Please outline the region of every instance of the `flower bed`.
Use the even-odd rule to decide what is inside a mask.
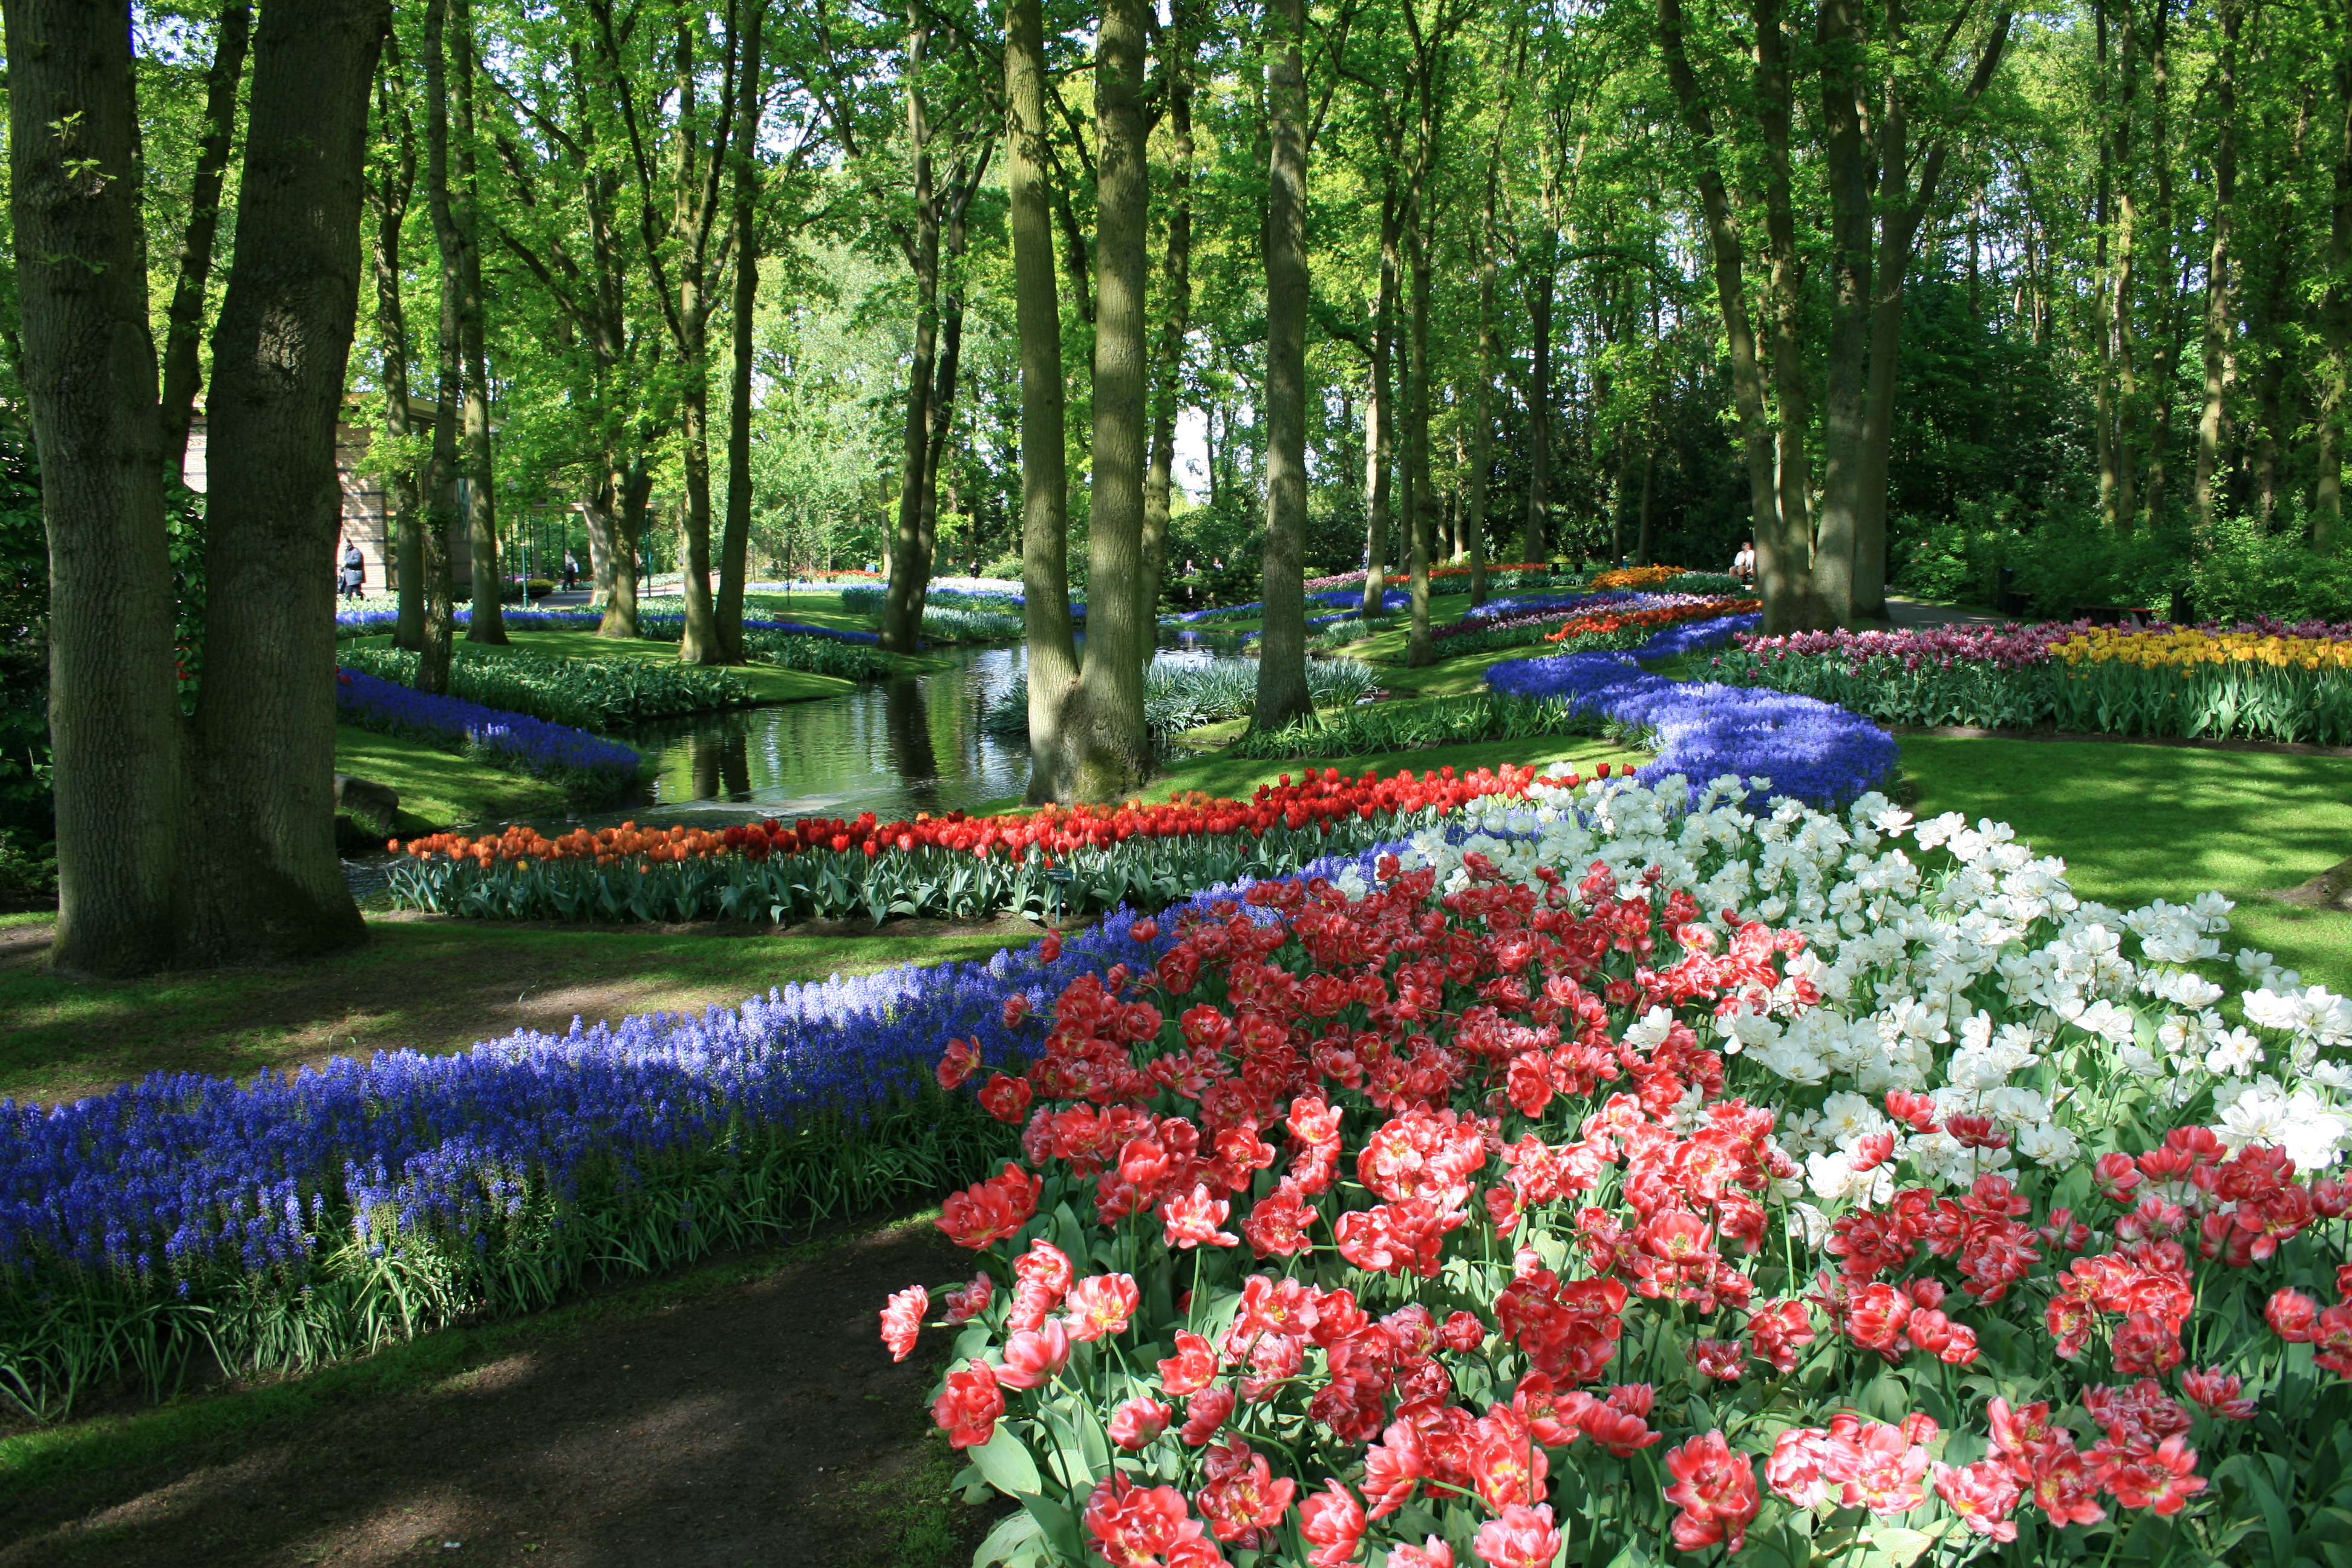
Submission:
[[[1522,698],[1559,700],[1572,712],[1588,714],[1648,735],[1660,754],[1635,775],[1653,780],[1673,774],[1708,779],[1728,775],[1767,781],[1772,791],[1816,805],[1836,805],[1876,785],[1891,772],[1899,755],[1895,742],[1880,728],[1832,703],[1797,696],[1759,697],[1748,689],[1666,679],[1641,670],[1639,661],[1663,659],[1720,646],[1759,623],[1756,615],[1741,615],[1670,626],[1628,654],[1578,653],[1496,664],[1486,672],[1486,684],[1495,691]]]
[[[358,669],[338,668],[336,690],[339,721],[380,732],[418,739],[447,750],[469,753],[501,766],[554,779],[603,794],[614,793],[635,782],[642,761],[634,750],[572,728],[454,697],[430,695]]]
[[[668,921],[721,918],[776,921],[864,915],[877,921],[899,914],[974,918],[1006,910],[1055,918],[1097,912],[1124,904],[1157,906],[1238,878],[1287,874],[1324,855],[1352,851],[1437,820],[1487,793],[1521,793],[1538,773],[1508,766],[1456,776],[1453,771],[1345,780],[1334,770],[1261,788],[1249,803],[1201,797],[1154,805],[1054,807],[973,819],[961,813],[895,822],[809,818],[732,826],[717,833],[691,828],[581,830],[551,839],[524,826],[478,839],[445,834],[410,841],[387,878],[394,906],[479,918]]]
[[[2067,731],[2352,744],[2352,626],[2256,624],[2232,627],[2123,629],[2064,624],[1889,633],[1818,633],[1770,638],[1746,636],[1715,660],[1708,673],[1726,682],[1797,692],[1838,703],[1885,723],[2026,728],[2050,726]]]
[[[1490,563],[1485,568],[1491,581],[1507,575],[1532,574],[1547,578],[1551,574],[1550,563],[1538,562],[1499,564]],[[1351,573],[1336,574],[1307,580],[1303,585],[1307,592],[1317,592],[1352,584],[1360,589],[1368,574],[1360,569]],[[1429,574],[1433,581],[1455,578],[1467,578],[1474,571],[1468,564],[1431,567]],[[1408,571],[1384,574],[1383,586],[1409,584],[1412,576]]]
[[[1044,1052],[1024,1061],[950,1039],[938,1075],[1022,1134],[1022,1158],[947,1201],[939,1228],[979,1257],[971,1282],[899,1291],[881,1313],[883,1341],[902,1358],[937,1324],[954,1346],[932,1415],[971,1462],[962,1479],[1018,1503],[977,1562],[1520,1568],[1658,1561],[1666,1544],[1772,1563],[1957,1561],[2005,1542],[2014,1561],[2248,1561],[2252,1542],[2326,1541],[2352,1496],[2352,1268],[2342,1268],[2352,1189],[2329,1174],[2352,1129],[2352,1006],[2245,958],[2244,1027],[2214,1010],[2226,993],[2190,966],[2218,956],[2224,900],[2118,912],[2078,904],[2052,860],[1955,816],[1919,826],[1876,795],[1833,817],[1787,804],[1763,817],[1676,778],[1659,791],[1604,787],[1492,806],[1504,837],[1426,836],[1401,858],[1182,914],[1156,965],[1079,977],[1060,991]]]
[[[461,645],[454,650],[448,676],[449,694],[490,708],[505,709],[554,724],[604,731],[667,717],[745,705],[754,700],[740,676],[725,668],[634,658],[603,660],[551,657],[515,647],[493,652]],[[344,667],[406,686],[414,682],[420,655],[395,648],[371,647],[347,648],[341,658]]]
[[[1761,607],[1759,600],[1714,595],[1616,592],[1584,595],[1549,596],[1525,601],[1506,613],[1466,618],[1434,634],[1447,657],[1480,654],[1515,647],[1570,642],[1575,651],[1600,651],[1640,646],[1654,628],[1680,621],[1755,612]]]

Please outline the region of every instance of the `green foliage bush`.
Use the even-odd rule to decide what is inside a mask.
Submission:
[[[1156,734],[1174,734],[1209,723],[1248,716],[1255,709],[1259,662],[1255,657],[1219,658],[1198,663],[1155,662],[1146,670],[1146,727]],[[1374,689],[1379,679],[1372,668],[1352,658],[1309,659],[1306,668],[1311,700],[1318,707],[1352,704]],[[1027,693],[1025,678],[1019,678],[989,705],[982,717],[982,728],[992,735],[1027,737]]]
[[[1274,732],[1251,730],[1219,754],[1255,760],[1276,760],[1360,756],[1480,742],[1601,733],[1601,721],[1557,700],[1535,700],[1489,692],[1419,701],[1371,704],[1312,714]]]
[[[485,705],[582,729],[605,731],[663,718],[747,704],[754,700],[740,676],[730,670],[631,658],[597,660],[562,658],[516,650],[496,653],[459,647],[454,653],[448,693]],[[346,647],[340,656],[343,665],[388,679],[413,685],[418,658],[415,652],[385,647]]]
[[[744,635],[746,653],[751,658],[780,668],[858,680],[889,674],[892,665],[889,657],[871,646],[827,637],[748,628]]]

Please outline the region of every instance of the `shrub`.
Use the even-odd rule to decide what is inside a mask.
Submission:
[[[582,659],[556,658],[519,649],[493,652],[461,647],[454,650],[449,679],[450,695],[559,724],[598,730],[623,728],[647,721],[746,704],[753,700],[740,676],[727,669],[636,658]],[[343,665],[404,684],[414,683],[419,656],[396,648],[352,647],[342,653]]]

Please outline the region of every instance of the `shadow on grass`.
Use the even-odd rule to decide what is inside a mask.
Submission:
[[[184,972],[124,982],[69,980],[45,967],[54,919],[17,919],[0,928],[0,1095],[54,1101],[76,1098],[160,1069],[242,1076],[379,1050],[452,1051],[522,1028],[562,1033],[576,1016],[590,1023],[652,1011],[698,1013],[709,1005],[732,1006],[775,985],[913,963],[982,958],[1035,939],[1037,928],[1014,920],[980,925],[898,921],[877,934],[842,934],[837,927],[784,931],[715,923],[667,928],[566,926],[372,916],[368,946],[307,963],[267,970]]]
[[[877,1310],[889,1290],[960,1275],[969,1261],[919,1219],[779,1255],[712,1266],[525,1320],[449,1331],[299,1380],[70,1426],[0,1444],[0,1564],[104,1563],[115,1568],[441,1560],[633,1568],[771,1560],[788,1542],[793,1560],[856,1568],[940,1568],[968,1560],[992,1511],[945,1500],[955,1466],[929,1426],[923,1400],[950,1338],[929,1333],[913,1359],[895,1364],[877,1337]]]

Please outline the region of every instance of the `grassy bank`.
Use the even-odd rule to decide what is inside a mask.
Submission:
[[[876,934],[814,924],[778,931],[715,925],[667,928],[526,925],[371,915],[366,947],[278,969],[180,973],[121,982],[67,980],[46,968],[54,915],[0,916],[0,1097],[68,1100],[162,1069],[239,1076],[381,1050],[456,1051],[520,1028],[562,1032],[571,1023],[732,1005],[777,984],[877,970],[904,963],[981,958],[1035,938],[1037,928],[1012,920],[982,926],[898,921]]]
[[[2337,993],[2352,991],[2352,914],[2285,906],[2260,895],[2294,886],[2352,855],[2352,759],[2102,742],[2047,742],[1956,737],[1908,737],[1902,742],[1903,769],[1916,789],[1915,813],[1924,817],[1951,811],[2007,823],[2039,850],[2063,857],[2078,894],[2121,908],[2161,899],[2179,904],[2211,888],[2239,901],[2231,919],[2236,935]]]
[[[385,735],[347,725],[337,726],[335,771],[387,785],[400,795],[401,818],[394,829],[404,835],[456,825],[562,815],[567,806],[567,794],[561,785],[526,773],[511,772],[408,738]]]
[[[677,661],[677,644],[641,639],[606,639],[590,631],[513,631],[507,646],[460,644],[461,656],[475,653],[496,656],[513,651],[536,653],[546,657],[601,661],[631,660],[672,664]],[[789,702],[832,697],[854,689],[856,683],[844,679],[754,663],[733,668],[758,703]],[[352,646],[391,647],[390,636],[355,639]]]

